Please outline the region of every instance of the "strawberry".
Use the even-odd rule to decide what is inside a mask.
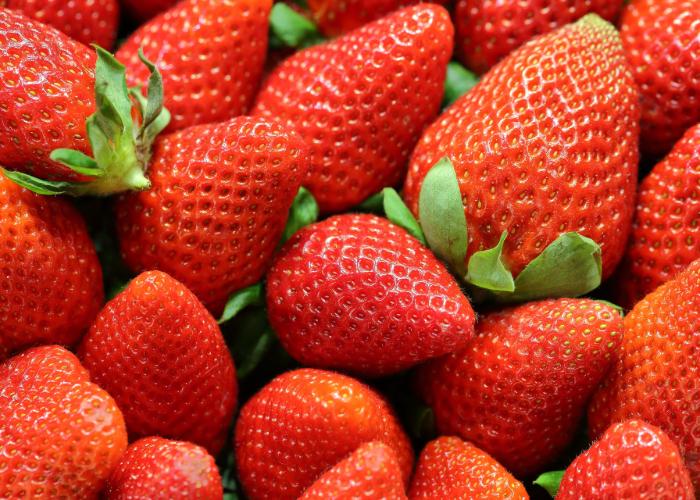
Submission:
[[[267,48],[268,22],[271,0],[184,0],[139,28],[125,41],[115,56],[127,66],[130,85],[144,84],[148,78],[148,73],[139,60],[139,49],[143,48],[146,57],[152,58],[163,72],[166,106],[172,114],[169,130],[173,131],[194,125],[224,121],[247,112],[252,102],[261,77]]]
[[[122,0],[122,3],[125,8],[133,18],[140,22],[144,22],[174,6],[180,0]]]
[[[381,188],[399,183],[404,176],[406,159],[424,128],[436,115],[440,106],[447,63],[451,55],[453,30],[448,13],[441,7],[429,3],[401,10],[356,30],[336,40],[298,52],[276,67],[261,89],[253,109],[254,114],[279,119],[297,129],[311,147],[311,169],[304,184],[313,192],[323,212],[339,212],[356,205]]]
[[[485,315],[477,325],[477,335],[464,351],[433,361],[420,369],[418,381],[422,394],[433,409],[437,427],[441,434],[458,436],[471,442],[503,464],[509,470],[521,477],[538,472],[559,456],[572,440],[584,414],[586,403],[607,371],[622,334],[622,318],[611,306],[588,299],[556,299],[535,302]]]
[[[0,276],[0,360],[8,353],[34,344],[51,343],[70,345],[78,341],[98,313],[104,298],[101,267],[81,216],[66,200],[43,197],[30,192],[0,175],[0,247],[6,251],[0,254],[2,272]]]
[[[641,109],[641,138],[640,145],[644,153],[659,156],[666,153],[688,128],[700,121],[700,65],[698,31],[700,20],[700,0],[633,0],[626,8],[621,20],[620,36],[640,91]]]
[[[297,498],[320,477],[325,470],[336,464],[363,443],[379,440],[393,449],[400,465],[403,481],[407,482],[412,466],[413,457],[410,443],[388,403],[378,394],[367,386],[352,378],[332,372],[312,369],[298,369],[276,377],[248,401],[241,410],[235,429],[235,451],[239,477],[246,495],[252,498],[272,498],[276,499]]]
[[[401,468],[394,452],[390,447],[378,440],[360,445],[354,452],[327,471],[305,491],[300,500],[326,499],[331,498],[338,500],[351,500],[364,497],[391,500],[399,500],[406,499],[402,476]]]
[[[213,457],[204,449],[191,443],[180,441],[174,441],[157,437],[147,437],[139,440],[130,445],[111,474],[105,496],[108,500],[162,498],[187,500],[192,499],[221,499],[223,494],[221,479]]]
[[[365,214],[346,214],[333,217],[298,231],[286,244],[276,258],[267,278],[267,304],[270,323],[286,350],[303,365],[341,369],[374,376],[397,372],[423,361],[463,348],[472,337],[474,330],[474,312],[456,281],[428,249],[402,229],[383,218]]]
[[[610,424],[631,418],[638,418],[661,428],[678,446],[685,459],[696,489],[700,486],[700,443],[697,439],[700,419],[700,401],[697,396],[700,369],[697,362],[697,353],[700,348],[700,259],[695,261],[685,270],[640,301],[625,318],[622,344],[609,375],[591,402],[588,415],[591,434],[594,438],[600,436]]]
[[[151,190],[124,195],[116,205],[117,228],[125,261],[135,271],[158,269],[168,273],[188,286],[210,310],[218,314],[230,293],[258,281],[263,275],[284,228],[287,215],[305,173],[305,146],[297,136],[278,124],[257,118],[240,117],[224,123],[192,127],[164,137],[156,145],[150,171]]]
[[[436,499],[477,498],[485,500],[516,499],[526,500],[529,498],[523,485],[512,476],[506,469],[490,456],[472,444],[455,437],[440,437],[428,443],[420,455],[409,493],[410,499]]]
[[[76,498],[95,499],[127,446],[127,435],[123,417],[111,396],[90,381],[88,372],[82,367],[75,356],[60,346],[43,346],[30,349],[0,364],[0,483],[0,491],[5,498]]]
[[[234,411],[237,389],[233,362],[215,320],[189,290],[165,273],[153,271],[140,274],[119,294],[105,306],[80,344],[78,353],[92,380],[111,393],[122,410],[131,438],[154,435],[189,441],[207,448],[212,453],[217,453],[221,448]]]

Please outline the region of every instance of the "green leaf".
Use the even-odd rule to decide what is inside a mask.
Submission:
[[[95,124],[106,138],[113,138],[122,135],[131,135],[133,124],[131,116],[132,103],[128,95],[128,90],[126,82],[126,71],[124,66],[111,54],[97,45],[93,45],[97,54],[97,60],[95,72],[95,98],[98,111],[93,115]]]
[[[262,359],[269,351],[276,340],[274,333],[269,325],[263,329],[247,351],[247,355],[242,360],[236,360],[236,373],[239,380],[244,379],[254,371],[260,363]]]
[[[273,48],[276,46],[299,48],[308,47],[322,42],[324,39],[313,22],[297,12],[286,4],[280,2],[274,4],[269,17],[270,31],[271,31],[270,44]]]
[[[317,203],[311,192],[301,186],[290,208],[287,221],[282,238],[282,242],[286,242],[290,237],[300,229],[316,221],[319,215],[319,208]]]
[[[59,195],[67,193],[76,185],[74,183],[58,181],[50,181],[38,178],[28,174],[16,171],[10,171],[2,169],[3,174],[9,179],[19,185],[35,193],[42,195]]]
[[[560,484],[565,472],[563,469],[558,471],[554,471],[543,473],[532,483],[545,489],[549,493],[552,498],[555,498],[559,490]]]
[[[457,177],[451,161],[445,157],[440,160],[433,166],[424,179],[419,196],[419,220],[428,245],[436,255],[446,261],[458,275],[464,276],[467,247],[467,225],[462,198]]]
[[[356,207],[361,212],[367,212],[380,215],[384,215],[384,190],[381,190],[368,198]]]
[[[385,214],[390,221],[406,230],[410,234],[420,241],[422,244],[427,246],[427,241],[420,226],[415,218],[396,191],[392,188],[385,188],[383,191],[383,206]]]
[[[472,88],[478,83],[478,77],[473,73],[465,68],[460,64],[453,61],[448,64],[447,69],[443,100],[443,107],[447,107]]]
[[[150,145],[157,135],[165,129],[169,123],[171,117],[169,111],[163,107],[164,95],[163,82],[161,74],[153,63],[147,59],[143,53],[142,48],[139,48],[139,57],[142,62],[148,69],[150,73],[148,83],[147,100],[144,106],[143,117],[143,122],[141,125],[140,136],[142,141]]]
[[[515,290],[515,284],[512,275],[502,261],[502,250],[508,233],[504,230],[497,245],[490,249],[476,252],[469,258],[466,281],[475,286],[491,291],[512,292]]]
[[[218,322],[220,324],[224,323],[236,316],[239,312],[248,307],[253,306],[262,306],[265,302],[265,298],[264,289],[262,283],[257,283],[250,286],[234,292],[229,298],[225,306],[222,314]]]
[[[51,160],[59,162],[68,167],[73,171],[80,174],[95,177],[99,177],[104,175],[104,171],[100,169],[96,161],[80,151],[63,148],[59,148],[52,151],[50,155]]]

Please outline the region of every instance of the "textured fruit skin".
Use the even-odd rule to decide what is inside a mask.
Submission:
[[[684,269],[692,262],[700,257],[700,124],[687,131],[668,156],[655,166],[640,184],[637,197],[637,203],[629,246],[617,275],[618,303],[630,309],[636,302]]]
[[[94,247],[81,216],[66,200],[40,196],[18,186],[0,174],[0,263],[0,361],[8,353],[36,344],[54,343],[68,345],[74,344],[87,329],[99,311],[104,299],[102,272]]]
[[[179,2],[176,0],[121,0],[124,7],[132,17],[141,22],[148,20],[172,7]]]
[[[504,499],[527,500],[529,497],[523,485],[510,474],[505,468],[489,455],[475,446],[456,437],[439,437],[426,445],[419,458],[409,491],[409,496],[412,500],[445,498],[446,499],[465,499],[477,498],[485,500],[500,500]]]
[[[474,313],[469,302],[454,279],[433,254],[405,231],[382,217],[364,214],[343,214],[307,227],[296,233],[278,254],[267,277],[267,308],[271,325],[287,351],[303,365],[339,369],[375,376],[401,371],[428,359],[459,350],[472,338],[474,331]]]
[[[595,13],[612,22],[618,17],[625,0],[522,0],[515,2],[505,2],[498,0],[458,0],[455,9],[455,24],[458,56],[467,67],[479,73],[485,72],[514,50],[529,40],[539,35],[550,32],[576,20],[589,13]]]
[[[189,500],[206,500],[221,499],[223,495],[221,479],[214,459],[204,448],[187,442],[170,440],[159,437],[148,437],[139,440],[130,445],[111,474],[105,495],[108,500],[149,499],[161,498]]]
[[[700,342],[700,260],[696,260],[685,270],[640,301],[624,319],[625,332],[621,347],[609,375],[591,401],[588,414],[590,433],[593,438],[600,436],[610,424],[631,418],[638,418],[661,428],[679,447],[691,474],[696,490],[700,485],[700,413],[699,390],[700,369],[696,360]]]
[[[131,438],[153,435],[188,441],[201,445],[214,455],[220,450],[233,414],[237,393],[234,364],[215,320],[187,288],[166,274],[158,271],[142,273],[105,306],[79,346],[78,355],[94,381],[112,395],[123,412]]]
[[[613,425],[586,451],[574,460],[566,470],[556,500],[596,500],[602,498],[652,500],[664,499],[673,500],[693,500],[695,496],[690,478],[677,447],[661,429],[639,420],[629,420]]]
[[[235,429],[235,449],[238,474],[245,493],[250,498],[290,499],[297,498],[326,470],[336,464],[363,443],[379,440],[393,449],[401,468],[403,479],[406,483],[412,469],[413,455],[410,443],[388,403],[369,387],[350,377],[329,371],[313,369],[299,369],[278,376],[251,398],[242,408]]]
[[[390,447],[383,443],[374,441],[359,446],[354,452],[327,471],[305,491],[299,500],[327,499],[332,498],[336,500],[372,499],[403,500],[407,499],[404,488],[401,469],[394,452]]]
[[[25,171],[42,178],[73,180],[78,178],[68,168],[49,159],[49,155],[55,148],[72,148],[90,155],[91,149],[86,136],[85,120],[95,111],[94,94],[94,77],[95,57],[94,52],[55,29],[32,20],[13,10],[0,8],[0,157],[4,168]]]
[[[90,381],[88,373],[73,354],[61,347],[53,345],[32,348],[0,364],[0,492],[7,498],[75,498],[96,499],[127,445],[127,435],[123,417],[110,395]]]
[[[433,409],[438,430],[444,435],[455,435],[469,441],[492,456],[519,478],[540,472],[564,450],[574,437],[590,397],[607,372],[622,335],[622,317],[611,306],[588,299],[555,299],[529,303],[483,316],[477,326],[477,335],[465,350],[431,362],[419,369],[418,383],[421,393]]]
[[[404,176],[408,156],[423,130],[436,117],[441,103],[446,66],[452,51],[453,29],[446,9],[435,5],[423,4],[401,10],[333,41],[298,52],[277,66],[263,85],[253,109],[253,114],[279,119],[295,128],[311,147],[311,169],[304,183],[314,194],[323,212],[340,212],[356,205],[382,188],[398,184]]]
[[[131,269],[138,272],[155,268],[166,272],[188,286],[216,316],[232,292],[256,282],[263,276],[284,228],[289,210],[306,171],[306,148],[300,138],[280,125],[259,118],[239,117],[228,122],[194,127],[166,136],[156,142],[149,173],[152,186],[148,191],[130,193],[122,196],[116,206],[117,227],[122,255]]]
[[[687,129],[700,121],[700,40],[697,27],[700,22],[700,0],[633,0],[624,11],[621,21],[620,34],[631,67],[639,87],[642,113],[640,146],[645,153],[658,156],[666,153]]]
[[[622,256],[631,224],[637,175],[639,110],[637,92],[614,27],[592,16],[526,43],[496,66],[428,128],[414,151],[404,189],[404,198],[414,214],[418,214],[419,192],[426,174],[439,159],[447,155],[453,162],[463,198],[469,238],[468,257],[477,251],[494,247],[504,231],[508,231],[503,256],[515,276],[563,232],[575,231],[596,241],[602,248],[603,277],[608,277]]]
[[[163,75],[164,105],[171,113],[171,120],[167,130],[172,131],[199,124],[221,122],[246,113],[251,105],[261,77],[267,48],[268,32],[268,17],[272,0],[185,0],[151,20],[134,32],[118,50],[115,57],[127,67],[127,77],[130,85],[145,84],[150,76],[147,67],[139,60],[138,51],[142,46],[145,56],[157,65]]]

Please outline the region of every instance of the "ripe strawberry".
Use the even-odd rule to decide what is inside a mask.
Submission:
[[[700,63],[698,35],[698,25],[700,21],[700,0],[633,0],[625,10],[622,17],[620,35],[631,67],[640,90],[642,115],[640,148],[646,153],[659,156],[666,153],[688,128],[700,121]]]
[[[431,252],[401,228],[380,217],[363,214],[347,214],[336,216],[300,230],[290,239],[277,257],[267,277],[267,304],[270,323],[286,350],[303,365],[341,369],[374,376],[397,372],[428,359],[459,350],[472,338],[474,329],[474,312],[455,280]]]
[[[630,308],[639,300],[688,266],[694,260],[700,258],[700,124],[689,130],[664,160],[657,164],[640,185],[631,239],[618,276],[619,302]]]
[[[122,3],[125,8],[133,18],[140,22],[146,21],[172,7],[179,1],[177,0],[122,0]]]
[[[324,499],[347,500],[362,498],[373,498],[391,500],[399,500],[406,499],[401,469],[394,452],[390,447],[381,442],[375,441],[360,445],[354,452],[327,471],[305,491],[300,500]]]
[[[700,400],[697,396],[700,371],[697,361],[697,354],[700,347],[700,258],[674,278],[658,288],[638,303],[624,321],[625,330],[621,347],[610,374],[594,397],[589,408],[588,418],[592,436],[598,438],[610,424],[630,418],[638,418],[662,428],[679,447],[689,469],[696,489],[700,486],[700,442],[697,438],[700,427]]]
[[[419,371],[419,386],[424,396],[433,409],[437,426],[441,434],[458,436],[469,441],[489,454],[518,476],[526,476],[539,471],[559,456],[574,437],[589,398],[606,373],[622,335],[622,318],[612,307],[590,299],[557,299],[529,303],[521,306],[485,315],[477,325],[477,336],[464,351],[433,361]]]
[[[436,115],[440,106],[447,63],[451,55],[453,30],[448,13],[441,7],[429,3],[401,10],[330,42],[300,51],[276,67],[267,80],[257,98],[253,113],[280,120],[296,128],[311,147],[311,170],[304,184],[311,190],[323,212],[339,212],[356,205],[381,188],[399,183],[404,175],[407,157],[424,128]]]
[[[230,293],[258,281],[263,275],[282,234],[289,210],[305,173],[305,146],[298,137],[279,125],[259,118],[240,117],[225,123],[192,127],[165,137],[156,144],[150,170],[152,188],[147,191],[125,195],[116,203],[117,228],[125,261],[136,272],[158,268],[187,285],[212,312],[219,313]]]
[[[410,499],[436,499],[477,498],[485,500],[518,499],[525,500],[529,498],[524,486],[518,481],[501,465],[489,455],[473,445],[454,437],[441,437],[428,443],[420,455],[409,493]]]
[[[5,498],[77,498],[96,499],[110,473],[127,446],[127,435],[123,418],[113,399],[89,379],[89,375],[73,354],[58,346],[43,346],[30,349],[0,364],[0,483],[0,491]]]
[[[139,60],[138,52],[141,47],[145,55],[153,60],[163,73],[166,106],[173,116],[168,130],[177,130],[194,125],[224,121],[247,112],[258,88],[267,50],[268,20],[272,0],[184,0],[141,27],[131,35],[116,53],[116,57],[126,65],[130,85],[145,84],[149,73]]]
[[[611,426],[600,439],[581,455],[566,469],[557,496],[557,500],[595,500],[603,498],[651,500],[662,499],[693,500],[695,496],[690,478],[676,445],[658,428],[638,420],[629,420]]]
[[[404,190],[405,200],[414,213],[418,214],[419,194],[425,176],[437,161],[446,156],[453,162],[464,204],[469,238],[467,259],[477,251],[495,247],[503,232],[508,231],[502,258],[515,276],[561,234],[574,231],[597,242],[601,246],[603,278],[610,275],[623,254],[633,212],[638,158],[638,120],[637,93],[617,35],[613,27],[594,15],[588,15],[578,22],[536,39],[517,50],[495,67],[470,91],[453,104],[425,133],[414,151]]]
[[[215,320],[189,290],[165,273],[154,271],[140,274],[124,290],[105,306],[79,346],[79,357],[90,373],[92,380],[111,393],[122,410],[132,438],[154,435],[190,441],[205,447],[213,454],[220,450],[234,410],[237,388],[233,362]]]
[[[0,247],[6,251],[0,254],[0,359],[7,353],[35,344],[50,343],[70,345],[78,341],[98,313],[104,298],[101,267],[83,221],[78,212],[65,200],[46,198],[27,191],[0,175]]]
[[[148,437],[137,441],[129,446],[111,475],[105,496],[108,500],[162,498],[187,500],[192,499],[221,499],[223,494],[221,479],[213,457],[204,449],[191,443],[180,441],[174,441],[157,437]]]
[[[327,469],[336,464],[363,443],[379,440],[392,448],[399,462],[404,482],[408,481],[413,459],[411,446],[391,408],[385,400],[371,389],[353,378],[332,372],[312,369],[300,369],[280,375],[274,379],[247,402],[241,410],[235,429],[235,451],[239,477],[246,495],[253,498],[272,498],[277,499],[296,498],[314,482]]]

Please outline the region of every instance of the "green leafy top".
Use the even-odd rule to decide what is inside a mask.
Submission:
[[[558,470],[544,473],[539,476],[533,483],[545,489],[549,493],[552,498],[556,497],[563,477],[565,472],[564,470]]]
[[[478,78],[475,74],[464,67],[458,62],[453,61],[448,64],[446,74],[443,99],[443,107],[448,107],[464,94],[474,87],[478,82]]]
[[[270,32],[269,43],[272,48],[282,48],[286,47],[295,48],[304,48],[322,43],[325,39],[319,32],[317,27],[313,22],[284,3],[280,2],[274,4],[269,17]]]

